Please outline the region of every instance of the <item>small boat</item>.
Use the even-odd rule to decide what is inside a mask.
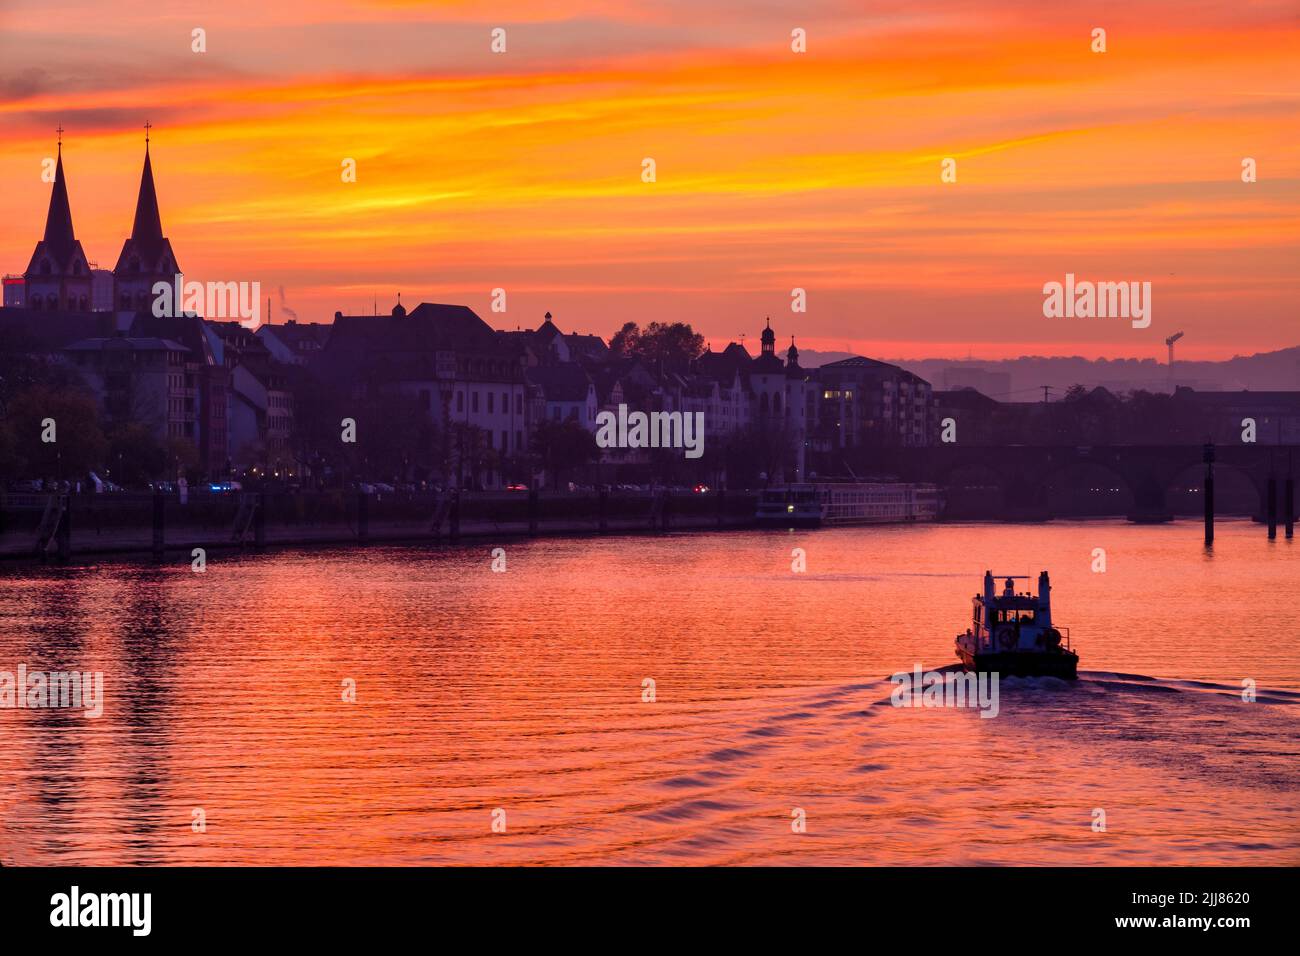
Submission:
[[[1028,591],[1016,593],[1014,580],[1028,580],[1027,576],[1007,576],[1002,593],[996,593],[995,577],[991,571],[985,571],[983,593],[974,596],[972,627],[955,639],[956,654],[967,670],[979,672],[996,672],[1002,676],[1050,676],[1071,680],[1077,679],[1078,654],[1071,648],[1068,628],[1059,629],[1052,624],[1049,575],[1045,570],[1039,574],[1037,596]]]

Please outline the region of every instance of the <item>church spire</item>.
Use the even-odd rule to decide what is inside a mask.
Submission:
[[[148,135],[146,132],[146,152],[131,238],[143,250],[152,250],[162,241],[163,235],[157,198],[152,171],[148,143]]]
[[[70,210],[70,206],[61,156],[61,138],[62,128],[60,125],[59,134],[58,155],[54,181],[44,234],[44,240],[50,250],[63,260],[70,253],[76,240]]]

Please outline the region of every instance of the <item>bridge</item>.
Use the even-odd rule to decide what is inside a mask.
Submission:
[[[892,474],[905,480],[932,482],[947,490],[974,482],[994,487],[1001,497],[999,518],[1050,518],[1048,489],[1088,469],[1100,469],[1115,479],[1132,495],[1133,511],[1128,515],[1135,521],[1169,520],[1168,489],[1181,481],[1202,485],[1206,449],[1213,448],[1215,475],[1231,472],[1243,477],[1255,491],[1258,515],[1267,517],[1271,493],[1274,514],[1284,522],[1288,497],[1294,505],[1292,475],[1300,466],[1300,446],[1249,444],[1232,445],[977,446],[954,443],[915,448],[886,448],[872,454],[873,471]]]

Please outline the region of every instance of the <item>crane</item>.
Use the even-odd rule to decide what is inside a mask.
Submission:
[[[1182,331],[1180,331],[1166,338],[1165,343],[1168,348],[1168,363],[1172,374],[1172,367],[1174,363],[1174,344],[1186,334]]]

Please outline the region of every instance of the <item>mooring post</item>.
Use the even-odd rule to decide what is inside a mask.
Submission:
[[[153,509],[152,522],[152,553],[154,558],[160,561],[164,559],[165,545],[164,523],[165,507],[165,501],[163,493],[159,490],[154,492],[152,505]]]
[[[598,525],[600,533],[604,533],[608,530],[607,519],[608,488],[604,486],[599,489],[598,504]]]
[[[538,525],[540,505],[538,489],[534,486],[530,486],[528,502],[528,512],[529,534],[534,537],[538,532]]]
[[[1204,446],[1203,453],[1203,458],[1206,468],[1203,491],[1204,503],[1204,540],[1206,546],[1212,546],[1214,538],[1214,484],[1213,465],[1215,458],[1215,451],[1213,443],[1209,443]]]
[[[358,543],[363,544],[368,543],[369,533],[368,527],[369,513],[369,495],[363,490],[359,490],[357,501],[357,527]]]
[[[1292,539],[1294,534],[1294,517],[1295,513],[1294,494],[1294,478],[1289,474],[1285,480],[1283,502],[1285,510],[1284,521],[1285,535],[1286,539]]]
[[[449,540],[453,543],[458,543],[460,538],[460,498],[461,492],[459,487],[452,491],[448,517],[449,531]]]
[[[725,526],[726,502],[725,493],[725,489],[720,487],[717,492],[717,523],[720,528]]]
[[[254,518],[254,536],[256,549],[261,550],[265,548],[266,540],[266,521],[267,495],[265,491],[260,491],[257,496]]]
[[[661,527],[664,532],[670,530],[671,514],[671,490],[665,487],[662,492]]]
[[[1268,539],[1273,541],[1276,537],[1277,525],[1277,481],[1274,475],[1270,474],[1267,480],[1266,501],[1266,511],[1268,534]]]
[[[66,562],[70,559],[71,551],[71,530],[72,512],[71,508],[72,496],[68,495],[64,497],[64,506],[62,520],[58,529],[57,539],[58,557],[61,562]]]

